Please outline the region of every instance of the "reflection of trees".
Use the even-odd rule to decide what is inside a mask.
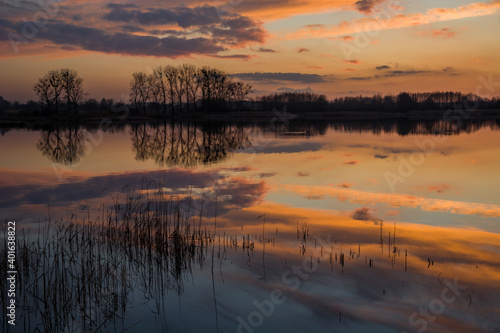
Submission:
[[[64,129],[58,128],[42,131],[42,135],[37,144],[37,148],[41,151],[43,155],[48,157],[53,162],[68,165],[72,165],[78,163],[80,159],[85,153],[85,132],[81,130],[78,126],[75,126]]]
[[[335,131],[340,131],[350,133],[372,133],[376,134],[387,133],[396,133],[402,136],[411,135],[426,135],[443,134],[447,135],[465,133],[473,133],[485,127],[495,130],[499,129],[499,124],[495,120],[467,119],[455,117],[452,121],[448,121],[441,119],[425,119],[421,120],[411,119],[387,119],[357,120],[339,120],[331,121],[328,126]]]
[[[169,124],[165,123],[161,125],[151,126],[145,124],[133,125],[131,131],[133,149],[136,153],[136,159],[140,161],[144,161],[148,159],[154,159],[157,164],[161,166],[173,166],[192,167],[201,164],[208,164],[222,160],[228,157],[231,152],[237,149],[252,146],[243,127],[230,124],[204,124],[197,126],[190,123],[185,124],[173,122]]]

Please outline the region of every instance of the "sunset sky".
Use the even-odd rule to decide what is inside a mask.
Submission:
[[[89,98],[112,98],[128,101],[130,75],[136,71],[148,72],[157,65],[189,63],[217,67],[253,85],[256,95],[284,91],[313,91],[329,96],[386,94],[411,91],[454,90],[477,93],[484,96],[500,95],[494,85],[484,86],[484,81],[500,82],[500,37],[500,0],[484,1],[448,0],[442,1],[418,0],[333,0],[301,1],[295,0],[163,1],[155,0],[133,1],[48,1],[3,0],[0,4],[0,95],[6,99],[23,101],[36,98],[32,90],[33,83],[48,70],[66,67],[76,69],[84,79],[85,88]]]

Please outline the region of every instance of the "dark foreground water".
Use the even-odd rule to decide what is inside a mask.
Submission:
[[[500,133],[496,122],[461,122],[459,127],[440,121],[416,122],[403,121],[332,123],[275,120],[258,124],[214,124],[170,123],[130,125],[103,130],[72,126],[29,131],[22,129],[4,131],[0,141],[0,217],[2,221],[2,314],[8,313],[7,221],[16,221],[16,326],[9,325],[5,314],[1,320],[3,331],[26,332],[273,332],[496,332],[500,330]]]

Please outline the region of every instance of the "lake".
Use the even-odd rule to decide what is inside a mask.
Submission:
[[[0,138],[0,199],[3,241],[7,239],[7,221],[16,222],[16,332],[113,332],[467,332],[495,332],[500,330],[500,123],[496,121],[462,120],[458,124],[437,120],[309,121],[280,117],[253,123],[202,122],[198,123],[166,121],[108,126],[76,126],[3,129]],[[7,314],[7,250],[3,243],[1,311]],[[4,330],[12,329],[4,315],[1,322]]]

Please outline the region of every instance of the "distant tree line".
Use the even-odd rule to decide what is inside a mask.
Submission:
[[[285,107],[290,111],[375,111],[404,112],[414,110],[444,110],[469,108],[472,109],[500,109],[500,98],[496,97],[489,99],[473,94],[464,94],[460,92],[453,92],[433,92],[413,93],[403,92],[396,95],[351,96],[335,98],[328,102],[325,96],[309,92],[295,92],[277,93],[260,97],[257,108],[264,110],[270,110],[274,108],[281,110]]]
[[[205,67],[199,68],[193,65],[184,64],[176,67],[170,65],[157,67],[149,74],[142,72],[136,72],[132,74],[132,79],[130,83],[130,101],[135,109],[146,113],[148,108],[153,107],[158,114],[160,110],[164,113],[176,111],[181,112],[188,112],[200,109],[206,112],[231,110],[235,108],[241,108],[244,100],[251,91],[251,85],[235,80],[224,72],[215,68]]]
[[[364,96],[334,98],[329,104],[329,110],[362,111],[395,111],[402,112],[414,110],[448,110],[468,108],[471,109],[496,109],[500,108],[500,99],[496,97],[490,99],[479,96],[475,94],[465,94],[458,92],[445,91],[443,92],[438,91],[434,92],[429,92],[415,93],[403,92],[396,95],[387,95],[383,96],[379,94],[370,97]]]
[[[259,99],[260,103],[259,108],[263,110],[271,110],[273,109],[282,110],[286,107],[288,111],[292,112],[311,111],[325,111],[328,107],[328,101],[325,95],[322,95],[310,92],[285,92],[283,93],[275,93],[270,95],[264,96]]]

